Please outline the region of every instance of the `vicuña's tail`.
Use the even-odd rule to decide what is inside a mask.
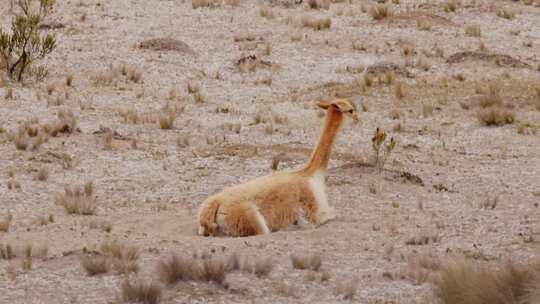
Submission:
[[[219,200],[211,199],[204,202],[199,211],[199,235],[216,235],[218,232],[218,226],[216,222],[216,216],[220,205]]]

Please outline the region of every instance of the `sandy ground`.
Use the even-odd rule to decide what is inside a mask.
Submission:
[[[462,1],[456,12],[445,13],[441,1],[400,1],[392,18],[376,21],[367,13],[373,1],[334,2],[328,10],[309,10],[302,6],[269,6],[275,18],[263,18],[260,13],[263,2],[241,0],[238,6],[192,9],[191,1],[127,0],[103,1],[60,1],[46,22],[63,25],[55,30],[59,47],[43,61],[50,73],[41,83],[29,78],[24,85],[6,81],[0,92],[0,170],[0,217],[10,211],[14,218],[8,233],[0,231],[0,245],[48,247],[46,258],[34,258],[31,271],[20,268],[21,259],[0,260],[0,303],[108,303],[114,301],[124,276],[113,273],[89,278],[79,263],[84,249],[95,250],[106,240],[120,240],[141,248],[139,277],[157,281],[156,263],[170,252],[186,255],[213,250],[239,253],[245,256],[271,256],[276,266],[267,278],[235,273],[228,277],[228,291],[210,284],[191,283],[165,288],[162,303],[331,303],[343,301],[334,294],[336,284],[353,279],[359,285],[354,301],[361,303],[434,303],[431,284],[419,284],[407,273],[409,257],[422,254],[442,256],[457,252],[481,260],[527,259],[538,253],[540,236],[540,132],[540,111],[535,109],[534,85],[540,85],[540,5],[509,1]],[[224,187],[270,173],[272,159],[281,154],[280,169],[302,166],[316,141],[323,120],[313,101],[334,96],[349,97],[361,110],[359,125],[346,122],[336,143],[327,180],[330,203],[337,210],[339,218],[319,228],[308,227],[247,238],[204,238],[196,235],[196,209],[205,198]],[[42,123],[54,120],[60,108],[74,111],[80,131],[51,138],[36,151],[18,151],[7,135],[21,123],[37,116]],[[489,80],[499,84],[504,101],[512,105],[516,123],[498,127],[483,126],[476,117],[476,110],[461,106],[478,98],[477,87],[486,88]],[[68,215],[54,200],[66,185],[93,182],[98,204],[97,215]],[[120,113],[130,109],[153,118],[168,103],[183,108],[171,130],[161,130],[157,122],[127,124]],[[289,254],[317,253],[323,257],[323,269],[331,275],[329,281],[310,280],[304,271],[292,269]],[[399,142],[381,171],[373,167],[372,133],[380,126]],[[382,62],[396,65],[394,84],[364,84],[364,68],[375,70]],[[140,48],[139,43],[156,38],[173,38],[189,46],[171,52]],[[300,25],[304,16],[330,17],[332,22],[329,30],[315,31]],[[253,72],[241,72],[235,62],[250,54],[267,62]],[[0,23],[4,29],[10,25],[9,0],[0,0]],[[204,102],[198,104],[185,88],[189,82],[199,85]],[[409,239],[425,235],[436,236],[437,241],[426,245],[407,245]],[[118,132],[110,149],[106,149],[100,127]],[[121,75],[121,65],[142,73],[138,84]],[[466,25],[480,25],[481,38],[464,35]],[[504,7],[516,13],[512,21],[496,16],[496,10]],[[45,166],[50,173],[47,181],[36,181],[37,170]],[[469,51],[480,56],[464,55],[462,63],[451,60],[453,54]],[[111,232],[89,228],[99,222],[110,223]],[[40,226],[38,218],[53,215],[55,222]],[[394,92],[397,85],[402,84],[406,97],[397,98]],[[525,122],[534,125],[519,135],[517,126]],[[482,207],[487,200],[498,198],[494,209]],[[294,295],[280,293],[284,283],[292,288]],[[511,59],[498,61],[488,54],[507,55]],[[8,87],[13,89],[14,99],[5,100]],[[66,75],[73,75],[73,85],[65,86]],[[418,19],[431,27],[420,31]],[[20,184],[20,189],[8,189],[9,182]],[[412,55],[404,56],[404,48],[412,50]],[[111,82],[94,84],[109,77]],[[49,97],[46,88],[55,88]],[[189,139],[185,146],[176,142]]]

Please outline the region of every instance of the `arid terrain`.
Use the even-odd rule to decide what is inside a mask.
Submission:
[[[58,1],[42,22],[41,31],[56,34],[57,48],[33,66],[45,66],[49,74],[28,73],[21,84],[0,71],[0,303],[113,303],[127,301],[124,281],[152,282],[162,293],[159,303],[334,303],[350,301],[360,303],[439,303],[435,279],[446,260],[456,255],[495,267],[510,259],[524,264],[540,255],[540,7],[538,0],[385,1],[269,1],[125,0]],[[360,122],[345,121],[335,145],[326,181],[329,201],[339,214],[336,219],[317,228],[307,225],[265,235],[239,238],[197,236],[197,207],[209,196],[228,186],[279,170],[303,166],[318,138],[324,115],[315,105],[316,100],[345,97],[356,103]],[[173,254],[196,261],[237,255],[241,270],[231,270],[222,283],[202,279],[165,281],[158,265]],[[395,149],[385,153],[385,143],[376,166],[372,138],[377,128],[396,141]],[[0,27],[8,32],[17,9],[10,10],[10,0],[0,0]],[[320,259],[322,264],[305,271],[291,264],[291,254],[300,259]],[[106,269],[90,276],[83,262],[102,263]],[[136,251],[131,260],[109,248],[116,245]],[[249,273],[250,262],[263,273]]]

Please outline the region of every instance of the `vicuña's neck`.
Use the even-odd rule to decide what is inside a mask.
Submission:
[[[309,175],[312,174],[321,169],[325,171],[327,168],[333,144],[343,119],[343,114],[337,110],[330,107],[326,112],[324,127],[321,134],[318,142],[307,164],[301,171]]]

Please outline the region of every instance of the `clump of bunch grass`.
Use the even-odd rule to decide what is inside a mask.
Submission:
[[[380,129],[381,128],[376,128],[376,129],[372,138],[372,148],[375,154],[375,159],[374,163],[377,168],[381,171],[384,165],[391,153],[394,149],[397,143],[392,136],[387,142],[387,133]]]
[[[369,11],[369,15],[375,20],[382,20],[393,16],[393,11],[392,9],[389,5],[385,4],[375,4],[377,5],[372,6]]]
[[[110,264],[110,260],[105,257],[101,256],[90,256],[81,258],[81,265],[86,272],[88,276],[93,276],[108,273],[110,270],[111,265]]]
[[[162,295],[163,291],[161,286],[153,282],[146,282],[140,279],[137,279],[133,282],[129,281],[127,278],[121,285],[120,290],[121,288],[122,299],[124,302],[131,303],[156,304],[160,302]]]
[[[434,282],[437,296],[442,304],[453,304],[457,303],[466,304],[501,304],[516,303],[531,304],[538,303],[539,297],[538,291],[540,286],[540,262],[536,261],[531,264],[518,264],[512,261],[504,261],[497,265],[468,260],[462,257],[458,257],[451,260],[443,265],[441,269],[438,277]]]
[[[307,15],[302,17],[302,26],[311,28],[316,31],[322,31],[320,30],[330,29],[332,23],[331,18],[327,17],[328,18],[319,18]]]
[[[97,208],[96,196],[93,193],[93,186],[92,182],[88,182],[83,186],[79,185],[73,186],[66,186],[63,193],[57,194],[56,199],[56,204],[62,206],[65,210],[67,214],[88,215],[92,215],[96,214]]]
[[[124,243],[117,241],[110,242],[106,242],[101,245],[101,251],[104,255],[108,257],[111,265],[114,270],[121,274],[135,273],[139,271],[138,260],[140,255],[140,251],[137,247],[128,245]]]
[[[473,24],[471,25],[467,25],[465,28],[465,35],[471,37],[481,37],[481,29],[479,25]]]
[[[8,232],[13,219],[13,218],[12,214],[8,211],[0,222],[0,232]]]
[[[320,255],[315,254],[312,254],[308,255],[302,255],[304,256],[296,255],[291,255],[291,260],[292,266],[296,269],[318,271],[321,269],[322,263],[322,259]]]

